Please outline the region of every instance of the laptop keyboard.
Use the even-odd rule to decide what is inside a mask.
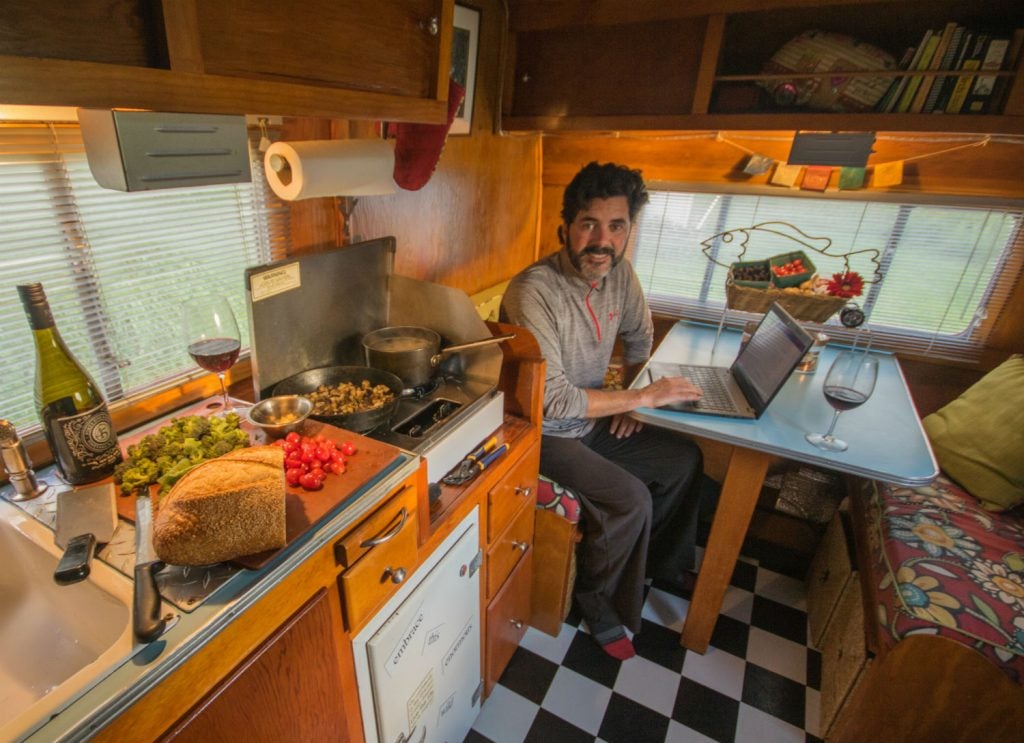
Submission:
[[[715,369],[707,367],[686,368],[685,373],[692,383],[702,389],[703,395],[701,399],[695,403],[695,407],[725,410],[733,410],[735,406],[724,384]]]

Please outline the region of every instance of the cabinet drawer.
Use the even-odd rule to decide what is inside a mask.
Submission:
[[[510,468],[498,483],[488,493],[487,539],[490,543],[505,529],[525,501],[535,505],[540,451],[539,444],[535,444],[518,460]]]
[[[415,488],[407,485],[336,544],[335,553],[338,563],[347,566],[339,580],[347,628],[353,632],[372,615],[375,609],[388,599],[417,566],[417,521],[415,507]]]
[[[415,521],[416,499],[416,487],[409,482],[405,482],[375,511],[334,544],[335,558],[338,565],[344,567],[350,567],[372,547],[366,543],[385,534],[402,520],[402,510],[405,509],[405,519]]]
[[[532,549],[528,549],[521,559],[508,580],[488,607],[486,628],[485,693],[488,696],[514,653],[527,629],[530,615],[532,558]]]
[[[807,597],[808,609],[808,622],[812,645],[820,649],[823,637],[846,585],[854,575],[849,546],[840,513],[837,513],[830,522],[813,558],[808,575]]]
[[[533,543],[535,507],[527,502],[520,510],[508,528],[488,547],[486,595],[488,599],[494,596],[523,556]]]
[[[385,602],[414,570],[417,563],[416,520],[410,517],[391,539],[372,548],[353,566],[341,574],[342,601],[344,606],[348,629],[353,632],[369,618],[377,607]]]

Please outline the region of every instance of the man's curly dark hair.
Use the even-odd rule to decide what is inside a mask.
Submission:
[[[580,210],[585,209],[589,202],[596,198],[606,199],[617,196],[625,196],[628,202],[630,222],[634,221],[641,208],[649,201],[649,196],[640,170],[635,170],[613,163],[600,164],[595,161],[588,164],[579,171],[565,189],[561,215],[564,224],[571,224]]]

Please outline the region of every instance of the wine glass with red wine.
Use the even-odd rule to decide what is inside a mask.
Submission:
[[[823,387],[823,391],[826,399],[835,411],[831,424],[825,434],[811,433],[805,435],[806,440],[817,448],[837,452],[846,451],[849,446],[846,442],[833,436],[833,432],[840,413],[857,407],[867,401],[873,392],[878,374],[878,358],[864,351],[844,350],[838,354],[827,374]]]
[[[237,360],[241,349],[240,333],[235,317],[227,300],[222,297],[202,297],[187,301],[184,305],[183,318],[188,354],[202,368],[218,375],[224,402],[224,413],[232,409],[225,383],[225,374]]]

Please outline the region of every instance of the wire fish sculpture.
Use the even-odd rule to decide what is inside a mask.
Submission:
[[[717,244],[726,245],[737,241],[739,251],[733,262],[742,260],[747,251],[748,245],[752,237],[759,233],[769,233],[790,240],[819,255],[843,260],[845,273],[850,271],[850,257],[860,255],[866,255],[873,266],[872,279],[864,279],[864,284],[873,284],[881,281],[882,275],[878,249],[867,249],[842,252],[830,252],[832,242],[831,238],[810,236],[792,224],[780,221],[766,221],[749,227],[737,228],[721,232],[702,241],[702,251],[709,261],[728,269],[732,263],[723,263],[711,254]]]

